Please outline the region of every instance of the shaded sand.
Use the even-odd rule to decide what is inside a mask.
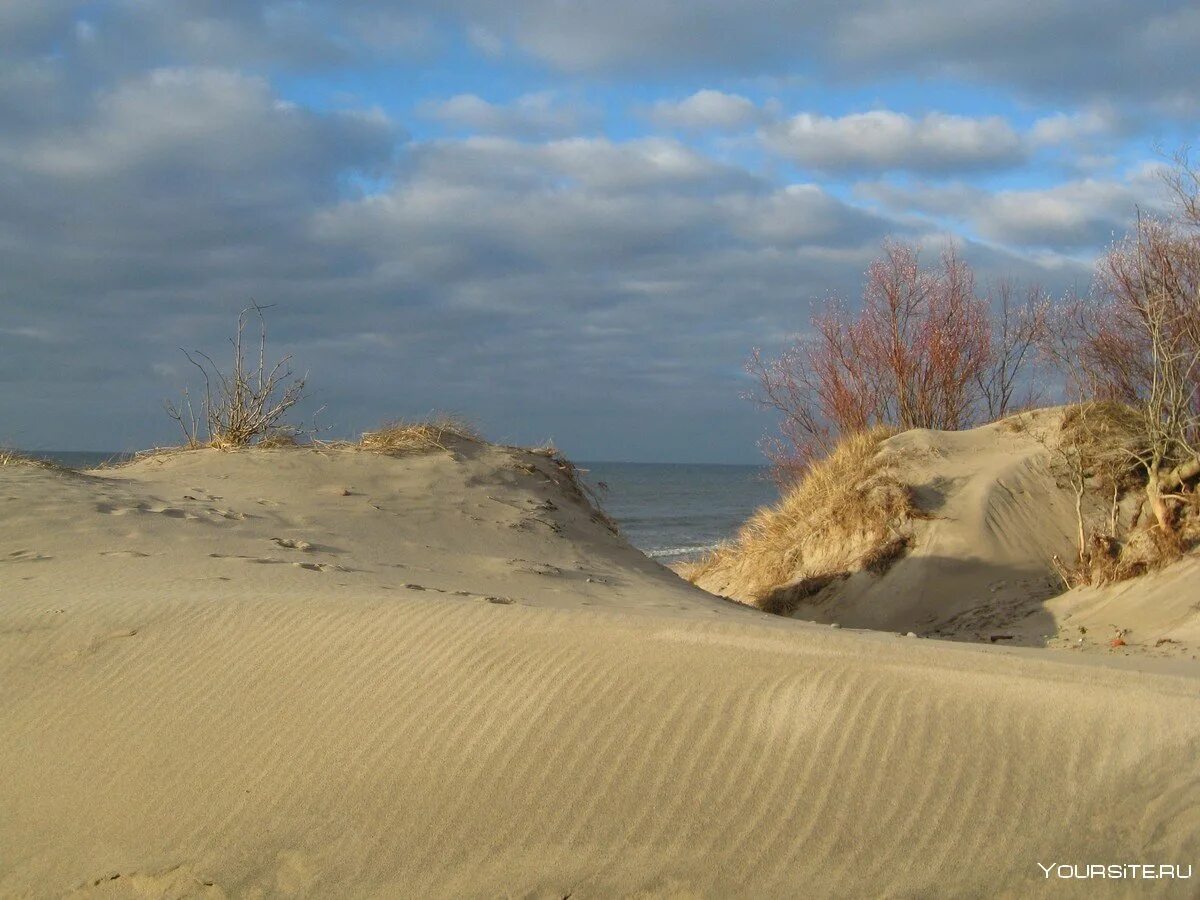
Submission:
[[[1144,662],[954,644],[832,629],[773,617],[708,596],[647,560],[609,532],[546,457],[466,443],[453,453],[393,458],[349,451],[192,452],[90,476],[26,467],[0,467],[0,896],[171,896],[969,896],[1094,895],[1098,885],[1045,880],[1036,863],[1196,863],[1200,844],[1200,681]],[[1108,884],[1103,894],[1195,895],[1193,881]]]
[[[1074,494],[1055,448],[1063,409],[1040,410],[967,431],[910,430],[883,441],[878,456],[887,463],[889,474],[909,489],[918,516],[902,527],[909,542],[905,554],[880,574],[859,568],[797,604],[793,614],[797,619],[949,639],[1090,650],[1119,655],[1144,652],[1190,660],[1200,654],[1200,557],[1195,554],[1164,572],[1115,585],[1066,592],[1051,558],[1069,561],[1076,559],[1078,526]],[[697,578],[698,586],[750,602],[740,589],[735,567],[717,567]],[[1087,496],[1083,508],[1089,524],[1109,515],[1099,497]],[[1127,644],[1114,650],[1109,641],[1122,633]]]

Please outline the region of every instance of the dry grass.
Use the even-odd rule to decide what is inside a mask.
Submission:
[[[816,593],[835,579],[856,570],[883,571],[906,551],[909,539],[899,530],[915,515],[909,488],[898,481],[880,451],[880,443],[895,432],[881,428],[844,438],[829,456],[813,464],[776,505],[758,511],[744,526],[734,541],[688,567],[683,576],[707,590],[730,596],[771,611],[791,611],[799,600]]]
[[[1181,492],[1174,532],[1161,529],[1150,516],[1139,514],[1135,522],[1124,521],[1125,500],[1132,499],[1139,508],[1146,483],[1146,470],[1136,460],[1147,451],[1135,410],[1121,403],[1102,401],[1073,405],[1065,411],[1057,441],[1058,455],[1076,470],[1074,478],[1077,490],[1085,490],[1093,507],[1111,510],[1103,522],[1081,523],[1082,547],[1077,559],[1069,563],[1056,558],[1054,563],[1066,587],[1102,585],[1131,579],[1165,567],[1200,544],[1200,499],[1194,489]]]
[[[1101,533],[1091,534],[1082,560],[1068,567],[1059,560],[1054,561],[1066,588],[1089,585],[1098,586],[1124,581],[1162,569],[1179,559],[1200,541],[1200,529],[1192,522],[1190,526],[1175,532],[1166,532],[1154,527],[1136,530],[1123,540]]]
[[[11,466],[29,466],[57,471],[74,471],[53,461],[33,456],[18,450],[0,447],[0,467]]]
[[[481,436],[472,425],[457,417],[438,415],[425,420],[413,421],[396,420],[386,423],[377,430],[363,433],[357,445],[360,449],[376,452],[394,454],[448,450],[448,444],[458,440],[479,441]]]

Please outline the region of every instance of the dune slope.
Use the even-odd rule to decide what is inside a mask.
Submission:
[[[1192,862],[1200,849],[1200,698],[1195,678],[1115,668],[1073,657],[853,633],[772,617],[704,595],[612,536],[546,457],[470,444],[453,453],[397,458],[350,452],[181,453],[90,477],[15,466],[0,470],[0,895],[117,896],[953,896],[1084,892],[1095,885],[1045,880],[1037,862]],[[1187,895],[1194,882],[1156,882],[1159,892]]]
[[[1060,437],[1063,408],[1034,411],[967,431],[948,432],[914,429],[881,441],[875,460],[911,497],[912,515],[895,526],[908,542],[904,553],[876,572],[859,565],[817,582],[821,586],[790,607],[790,614],[802,620],[952,639],[1110,651],[1112,638],[1123,635],[1122,654],[1135,652],[1194,659],[1200,652],[1200,579],[1193,577],[1200,562],[1195,553],[1163,572],[1121,583],[1064,592],[1064,584],[1052,561],[1055,556],[1069,563],[1076,559],[1078,526],[1076,498],[1055,443]],[[739,582],[740,553],[736,543],[690,575],[699,587],[752,604],[763,603]],[[860,546],[835,544],[830,554],[856,560],[880,543],[876,535],[865,535]],[[1087,526],[1108,515],[1107,501],[1086,492],[1082,502]],[[783,595],[810,575],[802,558],[792,580],[776,588]]]

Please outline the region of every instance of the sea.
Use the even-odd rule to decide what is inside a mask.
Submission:
[[[666,564],[695,558],[733,537],[742,523],[760,507],[775,502],[779,495],[764,466],[742,465],[605,462],[579,462],[579,468],[602,508],[616,521],[626,539],[645,554]],[[40,456],[73,468],[89,468],[126,458],[128,454],[82,451],[28,451],[31,455]]]
[[[592,486],[603,509],[617,522],[625,538],[647,555],[665,564],[694,558],[732,538],[743,522],[760,507],[777,501],[778,491],[765,467],[745,465],[579,462],[585,482]]]

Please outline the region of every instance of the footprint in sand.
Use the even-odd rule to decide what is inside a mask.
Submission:
[[[0,557],[0,561],[7,562],[30,562],[45,561],[53,558],[51,555],[39,553],[25,549],[20,549],[12,552],[3,557]]]
[[[134,550],[120,550],[116,551],[107,551],[99,553],[102,556],[124,558],[148,558],[150,554]]]
[[[282,548],[291,549],[308,552],[313,550],[313,545],[307,541],[281,538],[271,538],[270,540]]]
[[[341,566],[324,563],[300,562],[293,562],[292,565],[309,571],[328,572],[332,571],[343,572],[347,572],[351,570]]]

